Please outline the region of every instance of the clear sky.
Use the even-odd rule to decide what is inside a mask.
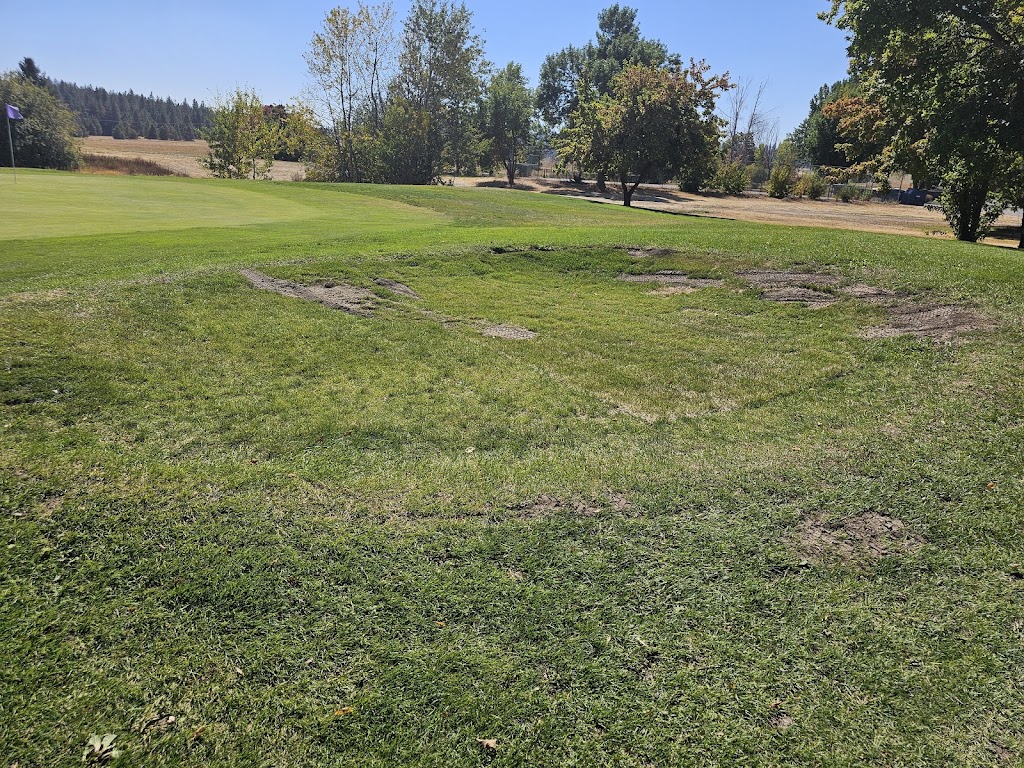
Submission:
[[[239,86],[254,88],[266,102],[286,102],[300,95],[307,78],[302,56],[334,0],[295,0],[285,3],[262,0],[176,0],[166,3],[118,0],[43,0],[42,2],[0,2],[0,71],[15,69],[22,57],[29,56],[51,77],[77,83],[172,98],[212,102]],[[715,71],[770,84],[766,99],[785,134],[806,116],[810,99],[819,86],[846,76],[845,36],[815,17],[830,4],[827,0],[736,0],[727,3],[698,0],[628,0],[622,4],[636,8],[643,36],[661,40],[684,57],[706,58]],[[484,39],[488,59],[498,65],[517,60],[535,83],[543,57],[570,44],[582,44],[595,37],[597,13],[612,0],[465,0]],[[409,0],[396,0],[395,7],[403,17]]]

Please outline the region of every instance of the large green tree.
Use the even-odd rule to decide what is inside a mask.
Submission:
[[[494,75],[488,87],[483,108],[483,131],[492,158],[504,166],[509,186],[514,186],[517,166],[522,159],[525,151],[530,142],[534,111],[534,96],[528,85],[520,64],[510,62],[505,68]]]
[[[598,14],[598,27],[594,40],[581,47],[570,46],[546,58],[541,68],[537,93],[537,106],[544,120],[556,128],[564,126],[580,105],[581,99],[592,95],[609,96],[614,77],[630,64],[680,68],[680,56],[670,54],[662,42],[642,37],[637,20],[637,9],[615,3]],[[603,191],[605,182],[605,168],[596,168],[598,188]]]
[[[25,120],[12,123],[11,130],[14,146],[15,163],[19,166],[65,170],[74,170],[80,163],[80,152],[74,137],[77,125],[74,114],[43,85],[26,75],[24,69],[19,73],[10,72],[0,75],[0,110],[7,103],[19,108]],[[0,166],[9,166],[11,155],[7,126],[3,124],[0,128]],[[0,123],[6,122],[6,116],[0,112]],[[42,78],[36,67],[36,77]]]
[[[858,95],[859,87],[851,80],[847,79],[836,82],[832,85],[823,85],[811,100],[808,115],[788,137],[800,158],[816,166],[844,166],[848,164],[848,159],[845,153],[836,146],[842,142],[837,119],[831,118],[825,114],[825,108],[838,100],[846,97]]]
[[[672,62],[678,63],[679,57],[670,56],[665,45],[659,41],[645,38],[640,34],[636,9],[615,4],[599,12],[596,39],[582,47],[570,46],[545,58],[541,68],[537,96],[538,106],[545,120],[556,127],[564,123],[579,104],[581,83],[585,83],[599,95],[610,95],[613,78],[628,64],[641,64],[660,67]]]
[[[932,174],[941,178],[946,194],[942,203],[958,239],[973,241],[984,235],[985,225],[994,209],[989,203],[990,199],[1024,199],[1024,177],[1015,171],[1024,152],[1024,9],[1019,0],[835,0],[824,19],[850,32],[850,51],[854,72],[865,85],[870,97],[891,115],[896,129],[889,146],[893,154],[915,153]]]
[[[471,13],[463,3],[454,3],[447,0],[414,0],[401,35],[397,73],[390,86],[391,110],[400,109],[407,113],[403,116],[393,114],[388,117],[392,125],[403,124],[417,126],[417,130],[403,140],[387,141],[390,148],[412,154],[403,157],[387,156],[386,163],[401,170],[400,178],[417,183],[433,183],[448,169],[457,174],[472,166],[481,151],[478,111],[488,65],[483,56],[483,41],[473,28]]]
[[[725,76],[708,76],[707,64],[692,62],[689,71],[674,71],[650,65],[629,64],[611,80],[609,95],[581,99],[558,143],[560,151],[586,168],[607,170],[620,184],[624,205],[629,206],[636,188],[653,174],[666,172],[683,175],[692,167],[707,163],[718,148],[719,123],[714,111],[717,94],[729,85]]]

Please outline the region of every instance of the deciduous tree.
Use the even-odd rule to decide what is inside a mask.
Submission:
[[[582,99],[559,143],[561,151],[589,169],[604,168],[620,183],[625,206],[630,206],[635,189],[654,172],[686,173],[687,169],[708,164],[717,149],[719,124],[714,112],[716,95],[729,85],[726,76],[708,76],[707,64],[691,62],[690,70],[679,72],[648,65],[629,65],[612,79],[610,95]]]
[[[417,138],[415,145],[407,141],[393,143],[413,153],[414,157],[393,158],[396,167],[401,167],[404,178],[412,167],[419,169],[413,176],[418,184],[435,182],[447,167],[458,174],[478,155],[480,148],[477,112],[484,87],[484,76],[488,67],[483,55],[483,41],[472,27],[472,14],[463,3],[456,4],[447,0],[415,0],[403,27],[397,73],[391,84],[392,109],[399,108],[407,113],[400,121],[420,127],[408,139]]]
[[[356,182],[373,180],[373,162],[366,151],[380,131],[386,106],[386,90],[395,68],[395,13],[390,2],[368,6],[360,1],[355,11],[337,6],[326,14],[322,29],[313,36],[305,59],[315,85],[310,100],[311,107],[327,130],[332,142],[317,154],[314,176],[327,180]]]
[[[261,100],[254,91],[238,89],[230,98],[214,108],[212,127],[203,132],[203,136],[210,145],[209,155],[201,161],[215,176],[223,178],[267,178],[280,141],[280,129],[274,120],[269,119]]]
[[[1024,12],[1018,0],[833,0],[832,9],[822,17],[850,32],[850,52],[855,73],[865,84],[869,96],[891,114],[897,129],[889,144],[898,151],[915,152],[934,175],[941,177],[945,188],[944,208],[959,240],[973,241],[984,235],[985,210],[992,195],[1015,194],[1024,184],[1006,172],[1024,152]]]
[[[529,142],[534,112],[534,96],[528,85],[520,64],[510,63],[493,77],[488,87],[484,104],[484,137],[488,140],[490,155],[504,166],[509,187],[514,187],[517,167]]]

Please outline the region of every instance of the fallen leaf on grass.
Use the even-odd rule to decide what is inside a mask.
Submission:
[[[335,717],[342,717],[350,715],[354,713],[354,707],[346,706],[335,711]]]
[[[481,746],[484,750],[489,751],[496,751],[497,749],[498,743],[496,739],[485,739],[477,738],[476,740]]]
[[[203,725],[195,729],[192,734],[192,738],[195,739],[199,737],[207,728],[209,726]]]

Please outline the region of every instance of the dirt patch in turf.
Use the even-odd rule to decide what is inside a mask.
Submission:
[[[667,248],[627,248],[627,252],[630,257],[638,260],[648,258],[659,258],[674,255],[677,251]]]
[[[555,497],[547,495],[541,495],[535,500],[522,502],[509,508],[520,519],[530,519],[549,516],[562,512],[570,511],[581,517],[593,517],[601,511],[599,507],[579,501],[575,502],[565,502]]]
[[[889,317],[888,322],[880,326],[869,328],[861,333],[862,338],[877,339],[907,335],[919,338],[928,338],[944,341],[949,341],[963,333],[975,331],[992,330],[996,326],[993,322],[979,313],[969,308],[952,305],[932,305],[906,302],[892,305],[886,307]]]
[[[617,277],[621,281],[637,283],[652,283],[664,286],[669,286],[680,289],[672,292],[685,293],[706,288],[722,288],[725,284],[723,280],[692,277],[683,272],[675,271],[661,271],[650,274],[622,274]]]
[[[805,520],[798,531],[800,549],[809,556],[818,559],[837,558],[843,562],[852,563],[877,560],[886,557],[909,554],[921,548],[925,543],[925,538],[910,529],[902,520],[873,512],[868,512],[831,525],[822,517]]]
[[[407,286],[399,282],[389,279],[374,279],[375,284],[397,294],[418,300],[421,298],[416,292]]]
[[[855,283],[850,285],[839,287],[838,291],[843,294],[854,298],[869,302],[885,302],[896,298],[897,294],[890,290],[860,283]]]
[[[245,269],[240,272],[253,286],[261,290],[272,291],[284,296],[315,302],[331,308],[359,316],[370,316],[376,305],[376,298],[371,291],[354,286],[327,281],[323,284],[305,285],[282,279],[274,278],[258,271]]]
[[[510,325],[496,325],[484,328],[481,333],[485,336],[513,340],[529,340],[536,337],[537,333],[522,327]]]
[[[810,272],[802,272],[775,270],[740,270],[735,272],[736,276],[748,283],[753,287],[765,289],[769,288],[792,287],[837,287],[847,282],[844,278],[834,275]]]
[[[883,307],[888,315],[888,321],[882,325],[867,329],[860,334],[864,338],[875,339],[888,338],[906,335],[948,342],[962,333],[995,329],[996,323],[970,308],[952,305],[935,305],[913,301],[912,297],[886,289],[862,283],[851,282],[841,276],[808,272],[769,270],[739,270],[735,275],[759,290],[763,299],[778,302],[802,303],[811,308],[820,308],[834,305],[842,295]]]
[[[836,303],[838,299],[834,294],[810,288],[785,286],[768,288],[762,291],[761,298],[770,301],[784,303],[800,303],[812,308],[822,308]]]

